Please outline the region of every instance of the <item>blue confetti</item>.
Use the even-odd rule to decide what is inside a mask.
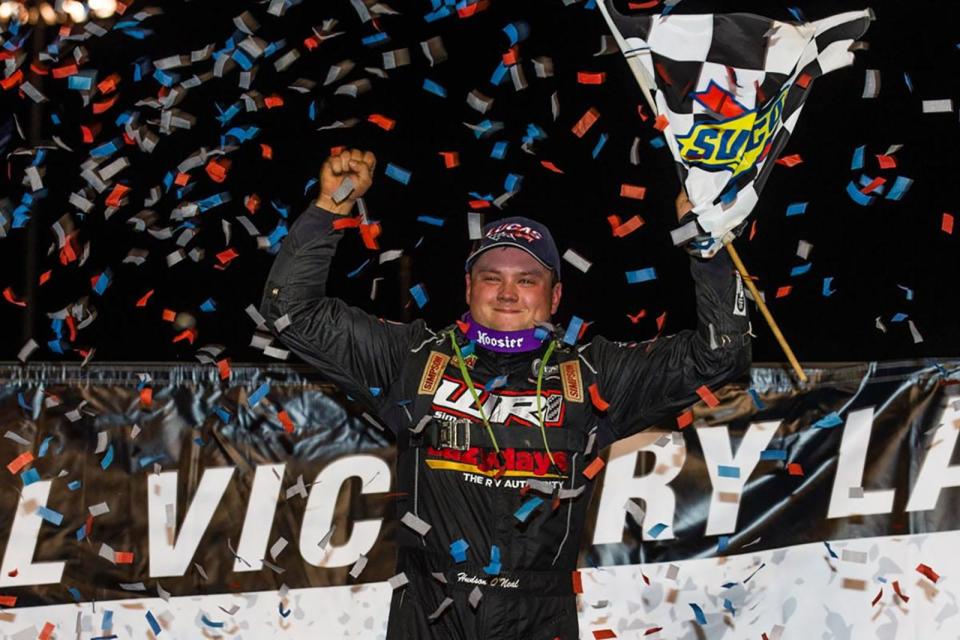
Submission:
[[[830,545],[829,542],[824,541],[824,543],[831,557],[835,559],[839,559],[837,555],[833,550]]]
[[[831,412],[816,422],[812,426],[815,428],[823,428],[823,429],[836,427],[842,424],[842,420],[837,412]]]
[[[822,294],[825,297],[829,297],[836,291],[832,289],[832,282],[834,279],[834,277],[825,277],[823,281]]]
[[[529,499],[522,505],[518,508],[514,514],[514,517],[521,522],[525,522],[532,512],[535,509],[543,503],[543,499],[539,497],[535,496]]]
[[[907,87],[912,94],[914,90],[912,80],[910,76],[907,72],[904,72],[903,77],[904,75],[904,80]]]
[[[522,185],[522,176],[515,174],[511,173],[507,175],[504,184],[504,189],[509,192],[515,192],[519,191]]]
[[[740,478],[740,468],[735,466],[718,465],[718,477],[735,478]]]
[[[439,97],[443,98],[447,98],[447,93],[446,89],[437,83],[429,79],[424,79],[422,87],[424,90]]]
[[[248,401],[249,406],[252,407],[256,406],[270,391],[270,382],[264,382],[249,396]]]
[[[891,318],[891,322],[897,323],[901,322],[905,320],[909,317],[908,314],[902,313],[903,312],[898,312]]]
[[[873,202],[874,198],[865,194],[863,194],[854,182],[850,181],[846,189],[847,193],[853,201],[862,206],[868,206]]]
[[[762,410],[766,408],[765,404],[761,400],[758,393],[755,389],[749,388],[748,392],[752,400],[754,405],[758,410]]]
[[[366,46],[370,46],[387,41],[389,37],[387,33],[383,32],[378,33],[367,36],[362,39],[362,44]]]
[[[110,444],[101,461],[100,465],[102,470],[106,470],[112,463],[114,458],[114,451],[113,446],[114,445]]]
[[[789,216],[801,215],[805,213],[807,208],[808,202],[795,202],[797,203],[792,203],[787,207],[786,214],[789,218]]]
[[[491,152],[490,157],[495,159],[502,160],[505,156],[509,146],[509,143],[505,141],[499,141],[494,144]]]
[[[497,545],[491,545],[491,558],[490,562],[487,566],[483,567],[483,571],[489,575],[499,575],[501,569],[500,552]]]
[[[422,284],[417,284],[410,288],[410,292],[419,308],[423,308],[429,300],[429,298]]]
[[[216,628],[220,628],[224,627],[224,622],[219,622],[213,621],[207,618],[205,614],[202,614],[201,619],[204,624],[209,627]]]
[[[812,263],[808,263],[791,268],[790,275],[793,277],[806,274],[808,272],[809,272],[812,266]]]
[[[360,274],[366,266],[371,262],[367,259],[358,267],[354,270],[347,274],[347,278],[353,278]]]
[[[159,635],[162,630],[158,622],[150,610],[146,612],[145,617],[152,630],[155,635]]]
[[[51,442],[54,438],[51,436],[47,436],[42,442],[39,448],[38,453],[38,457],[40,458],[44,457],[47,453]]]
[[[60,513],[45,506],[38,506],[36,510],[36,514],[46,521],[56,526],[60,526],[63,520],[63,515]]]
[[[388,177],[405,185],[409,183],[411,176],[411,172],[404,169],[392,163],[388,163],[385,172]]]
[[[591,153],[593,159],[596,159],[608,140],[608,134],[603,132],[600,136],[598,141]]]
[[[200,309],[203,311],[208,313],[216,311],[216,304],[215,300],[211,298],[208,298],[201,304]]]
[[[697,622],[702,625],[706,625],[707,621],[704,613],[698,605],[694,603],[689,603],[694,612]]]
[[[898,284],[897,286],[904,291],[905,295],[907,301],[912,301],[914,297],[914,291],[910,288]]]
[[[530,30],[529,25],[525,22],[521,21],[517,21],[507,25],[503,28],[503,32],[508,36],[510,46],[515,45],[524,40],[529,36]]]
[[[454,562],[458,563],[466,561],[466,552],[470,545],[464,539],[458,539],[449,545],[450,554],[453,558]]]
[[[495,86],[499,86],[504,80],[508,72],[508,67],[501,61],[496,68],[491,76],[490,83]]]
[[[80,602],[82,599],[82,594],[77,588],[73,587],[69,587],[67,590],[75,600],[75,601]]]
[[[626,281],[631,284],[644,282],[656,279],[657,278],[655,268],[652,267],[644,269],[631,271],[626,271]]]
[[[501,375],[495,377],[491,379],[483,386],[486,391],[491,391],[495,389],[500,388],[506,385],[508,379],[508,375]]]
[[[718,553],[725,551],[729,545],[729,536],[718,536],[718,547],[717,549]]]
[[[432,216],[422,215],[417,217],[417,221],[434,226],[438,227],[442,227],[445,223],[445,219]]]
[[[650,140],[650,146],[657,149],[663,148],[666,144],[665,140],[662,136],[658,136]]]
[[[101,625],[101,631],[108,631],[112,627],[113,623],[113,610],[104,610],[103,617]]]
[[[760,460],[776,460],[785,461],[787,458],[787,454],[786,450],[774,449],[763,449],[760,454]]]
[[[567,327],[562,341],[567,344],[571,345],[575,344],[580,333],[581,328],[583,325],[583,320],[577,316],[573,316],[570,320],[570,322]]]
[[[29,468],[21,473],[20,476],[24,486],[27,486],[35,482],[39,481],[40,477],[38,471],[34,468]]]
[[[77,480],[75,480],[68,483],[67,486],[70,491],[74,491],[80,488],[82,485],[81,481]]]
[[[377,397],[381,395],[382,389],[379,387],[369,387],[368,389],[372,396]]]
[[[901,200],[906,191],[912,186],[913,180],[904,176],[898,176],[887,195],[885,199],[897,201]]]
[[[865,145],[861,145],[855,149],[852,159],[851,166],[851,170],[854,171],[862,170],[864,166],[865,149]]]
[[[651,527],[647,532],[650,537],[655,539],[666,529],[668,528],[668,525],[662,523],[658,523]]]

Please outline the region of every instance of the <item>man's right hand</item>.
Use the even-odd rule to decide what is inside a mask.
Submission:
[[[328,157],[321,167],[320,178],[320,195],[316,202],[317,206],[339,215],[346,215],[350,213],[356,200],[364,195],[372,184],[373,174],[376,164],[376,158],[372,152],[352,149]],[[347,195],[342,187],[348,179],[352,189]]]

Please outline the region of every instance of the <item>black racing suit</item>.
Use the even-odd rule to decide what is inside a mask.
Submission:
[[[593,483],[583,473],[601,448],[662,420],[671,420],[700,399],[695,391],[703,385],[714,390],[748,370],[750,361],[749,326],[742,285],[725,251],[709,261],[690,258],[696,289],[698,328],[645,343],[620,344],[599,337],[581,346],[558,345],[544,366],[539,415],[535,389],[539,364],[547,345],[528,353],[499,353],[476,346],[464,359],[503,454],[495,454],[451,346],[451,332],[461,349],[471,349],[458,327],[433,333],[421,319],[408,324],[386,322],[325,294],[329,266],[342,232],[332,229],[333,214],[312,205],[293,225],[268,276],[261,309],[271,327],[284,314],[291,323],[278,333],[280,340],[349,395],[371,407],[398,437],[398,518],[407,517],[414,527],[399,525],[398,572],[404,572],[410,583],[393,592],[387,639],[575,640],[578,636],[575,583],[578,548]],[[535,497],[543,501],[525,518],[516,511]],[[537,417],[542,414],[550,452],[546,452]],[[424,536],[415,530],[419,520],[431,526]],[[456,562],[450,546],[454,543],[464,556]]]

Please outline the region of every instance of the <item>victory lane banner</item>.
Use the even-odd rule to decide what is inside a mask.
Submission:
[[[293,637],[382,637],[390,589],[404,587],[394,575],[394,452],[390,436],[369,416],[297,367],[233,367],[228,372],[201,365],[101,365],[8,365],[0,368],[0,475],[0,633],[15,637],[110,636],[114,625],[137,637],[169,631],[167,637],[288,631]],[[952,508],[959,487],[957,361],[851,364],[809,369],[811,384],[796,389],[783,368],[754,366],[750,380],[716,391],[718,406],[694,405],[691,415],[616,443],[606,452],[581,550],[583,638],[600,629],[626,637],[729,637],[807,638],[829,629],[834,637],[945,637],[959,610],[949,577],[960,535],[960,515]]]

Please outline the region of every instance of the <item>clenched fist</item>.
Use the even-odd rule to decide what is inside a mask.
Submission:
[[[321,167],[320,178],[320,195],[316,202],[318,206],[340,215],[350,214],[356,200],[364,195],[372,184],[376,160],[373,152],[351,149],[328,157]]]

